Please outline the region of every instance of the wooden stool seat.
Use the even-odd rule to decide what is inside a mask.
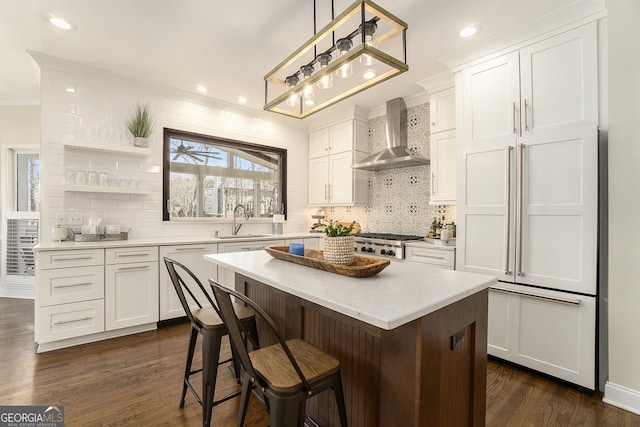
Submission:
[[[301,380],[280,344],[276,344],[271,346],[259,349],[248,354],[258,375],[276,392],[287,393],[300,389],[303,385]],[[336,373],[340,367],[340,363],[337,359],[314,346],[306,341],[299,339],[293,339],[285,341],[293,356],[307,380],[312,383]]]
[[[214,309],[210,306],[205,306],[203,307],[192,310],[192,314],[202,328],[211,330],[219,328],[225,330],[225,336],[226,334],[226,328],[223,321]],[[253,319],[255,315],[251,309],[239,304],[234,304],[234,310],[241,321],[247,321]]]

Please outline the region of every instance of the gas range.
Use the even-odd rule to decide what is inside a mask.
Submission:
[[[395,234],[391,233],[360,233],[355,236],[355,251],[364,255],[396,259],[404,259],[404,242],[419,240],[424,240],[424,236]]]

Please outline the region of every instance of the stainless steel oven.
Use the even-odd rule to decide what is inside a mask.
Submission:
[[[354,250],[358,253],[365,255],[394,259],[404,259],[405,255],[404,243],[409,241],[424,240],[424,236],[412,235],[405,235],[389,233],[360,233],[355,236],[355,243]]]

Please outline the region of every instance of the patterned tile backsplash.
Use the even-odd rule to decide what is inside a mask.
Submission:
[[[369,205],[352,207],[330,206],[324,209],[327,218],[344,221],[357,220],[365,231],[426,235],[435,216],[441,219],[444,215],[446,224],[455,220],[456,211],[454,205],[430,205],[430,165],[401,168],[371,172],[368,188],[369,194]],[[411,153],[430,158],[429,103],[407,108],[407,126],[408,148]],[[374,153],[386,148],[386,117],[382,116],[369,120],[369,153]]]

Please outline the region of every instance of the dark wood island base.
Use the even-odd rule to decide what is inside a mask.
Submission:
[[[236,274],[236,289],[255,301],[271,315],[287,339],[302,338],[337,357],[341,363],[349,427],[468,426],[484,426],[486,405],[487,326],[487,289],[483,290],[418,319],[391,330],[382,329],[344,315],[269,286],[240,274]],[[325,393],[308,400],[307,414],[322,426],[339,426],[335,401],[331,393]],[[275,340],[262,325],[258,324],[261,344],[271,345]]]

